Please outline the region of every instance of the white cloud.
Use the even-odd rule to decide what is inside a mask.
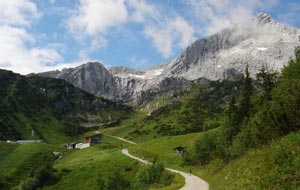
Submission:
[[[204,0],[200,1],[196,0],[185,0],[183,1],[191,11],[191,14],[194,21],[194,24],[199,26],[197,29],[199,35],[205,35],[205,36],[213,34],[233,24],[241,24],[245,25],[257,11],[265,11],[276,4],[278,0],[216,0]]]
[[[11,0],[7,1],[0,1],[0,23],[5,25],[24,26],[29,26],[31,22],[32,21],[38,19],[41,15],[41,13],[37,11],[37,8],[34,3],[33,3],[29,0]]]
[[[35,47],[36,40],[35,37],[28,32],[28,28],[31,27],[32,22],[38,20],[42,14],[38,11],[36,5],[29,0],[15,0],[13,1],[1,1],[0,4],[0,67],[6,69],[12,70],[19,73],[26,74],[32,72],[39,72],[45,70],[49,66],[54,65],[57,61],[61,61],[62,59],[58,52],[54,48],[46,47]],[[32,48],[27,48],[29,44]]]
[[[148,25],[145,26],[145,32],[144,30],[145,35],[153,40],[154,45],[160,53],[162,53],[163,57],[167,58],[171,56],[173,51],[173,48],[177,47],[182,48],[184,48],[190,44],[194,38],[194,31],[193,27],[188,24],[186,20],[179,16],[177,16],[173,19],[169,18],[161,23],[156,23]]]
[[[127,22],[128,16],[127,8],[125,4],[125,0],[79,0],[78,8],[75,10],[73,10],[71,16],[66,20],[67,29],[78,42],[85,46],[79,53],[80,60],[86,60],[90,58],[90,54],[101,48],[106,47],[107,43],[106,35],[109,29],[122,25]]]
[[[98,49],[104,47],[107,43],[106,34],[110,28],[119,28],[129,23],[133,23],[142,25],[144,30],[142,34],[153,42],[154,46],[163,57],[167,58],[172,55],[173,49],[178,47],[182,48],[187,46],[194,38],[194,30],[184,18],[177,14],[171,13],[169,17],[165,15],[166,7],[162,8],[157,4],[150,4],[149,1],[143,0],[94,0],[79,0],[79,7],[67,21],[67,28],[80,43],[84,44],[87,40],[90,47],[92,48],[86,48],[80,53],[84,57],[88,57],[89,54]]]
[[[132,13],[130,19],[135,22],[141,23],[146,21],[146,20],[150,18],[152,19],[159,15],[158,7],[155,7],[155,6],[148,3],[144,0],[128,0],[128,5],[131,10],[132,8]]]
[[[159,53],[161,53],[164,58],[168,58],[172,55],[174,48],[184,48],[190,44],[194,38],[194,30],[192,26],[181,16],[169,10],[168,11],[168,7],[162,7],[157,4],[151,4],[145,0],[129,0],[128,3],[129,8],[132,9],[132,13],[130,15],[130,21],[138,23],[143,25],[144,29],[143,33],[145,37],[152,41],[154,46]]]
[[[80,0],[78,10],[75,11],[75,14],[70,17],[67,22],[68,29],[75,35],[80,35],[80,38],[84,38],[88,36],[93,37],[99,35],[105,35],[105,34],[109,28],[118,26],[126,22],[127,18],[127,10],[125,5],[124,0]]]

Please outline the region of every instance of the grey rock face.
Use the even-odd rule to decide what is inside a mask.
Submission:
[[[107,69],[99,63],[90,63],[71,69],[67,69],[60,71],[55,71],[39,74],[39,75],[64,79],[78,87],[93,94],[113,100],[121,101],[133,105],[141,105],[172,90],[191,85],[191,81],[199,79],[216,80],[230,78],[243,74],[246,65],[249,65],[250,74],[254,77],[263,65],[269,69],[279,71],[288,61],[290,57],[294,57],[294,48],[300,45],[300,29],[289,27],[279,23],[272,19],[272,17],[264,13],[261,13],[247,23],[239,24],[223,30],[216,34],[196,41],[188,47],[175,59],[167,63],[162,64],[143,70],[137,70],[124,67],[112,67]]]
[[[39,73],[40,76],[63,79],[69,82],[75,86],[83,90],[91,93],[97,96],[100,96],[109,99],[114,99],[116,96],[116,83],[113,77],[109,71],[101,64],[96,62],[90,62],[75,68],[64,69],[60,72],[55,71],[43,73]]]
[[[188,78],[186,79],[193,80],[202,77],[212,80],[224,79],[236,74],[243,73],[247,64],[249,65],[250,71],[253,77],[264,64],[269,70],[280,70],[288,61],[290,57],[294,57],[293,53],[295,47],[299,45],[299,31],[294,28],[288,27],[273,20],[268,14],[260,13],[251,22],[244,26],[233,26],[232,28],[226,29],[214,35],[207,38],[198,40],[191,45],[176,59],[169,63],[168,67],[170,71],[170,76]]]

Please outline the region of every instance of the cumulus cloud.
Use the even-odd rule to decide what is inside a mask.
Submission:
[[[1,24],[19,26],[29,26],[32,21],[38,19],[41,15],[41,13],[37,11],[37,6],[36,8],[35,4],[28,0],[15,0],[13,1],[1,1],[0,4],[0,13],[1,17],[0,18],[0,22]]]
[[[93,48],[83,50],[85,56],[94,51],[105,46],[107,44],[106,35],[107,31],[112,28],[118,28],[129,23],[133,23],[142,25],[144,31],[143,32],[144,36],[152,41],[154,46],[163,57],[168,58],[172,53],[174,48],[183,47],[187,46],[194,38],[194,31],[192,26],[184,18],[177,14],[173,13],[167,18],[164,14],[167,8],[163,8],[156,4],[152,4],[145,0],[97,0],[80,0],[78,8],[72,16],[67,21],[67,25],[68,29],[79,42],[85,42],[89,37],[89,46],[95,47]]]
[[[13,1],[0,1],[0,67],[6,69],[12,70],[19,73],[26,74],[32,72],[38,72],[44,70],[47,66],[51,66],[58,61],[62,60],[61,56],[54,48],[46,47],[36,47],[36,40],[34,36],[28,32],[28,28],[30,28],[32,23],[36,21],[40,18],[42,14],[38,11],[36,5],[32,1],[28,0],[15,0]]]
[[[174,48],[184,48],[190,44],[194,38],[194,29],[183,17],[176,13],[164,14],[168,12],[165,6],[165,9],[156,4],[151,4],[144,0],[128,0],[129,7],[133,9],[133,13],[131,15],[132,21],[137,22],[143,24],[144,28],[144,36],[152,41],[154,46],[159,53],[161,53],[164,58],[168,58],[172,55]]]
[[[127,18],[127,9],[125,5],[124,0],[80,0],[79,7],[72,16],[68,19],[67,24],[68,28],[75,36],[86,37],[104,36],[109,28],[113,27],[117,27],[122,24],[126,22]],[[96,38],[93,38],[93,43],[95,43]],[[100,37],[101,41],[104,39]]]
[[[186,0],[182,2],[184,2],[191,11],[192,16],[195,24],[198,24],[199,28],[197,28],[198,34],[204,34],[205,36],[213,34],[223,29],[232,25],[233,24],[246,25],[255,13],[262,11],[267,10],[276,4],[278,0],[216,0],[204,0],[200,1],[196,0]]]
[[[155,7],[155,6],[148,3],[144,0],[128,0],[128,6],[132,11],[132,13],[130,19],[135,22],[141,23],[145,22],[150,19],[154,19],[157,15],[159,15],[158,7]]]
[[[163,23],[158,24],[156,23],[148,25],[145,26],[145,32],[144,30],[145,35],[153,40],[154,45],[157,49],[162,54],[164,58],[168,58],[172,53],[173,48],[177,47],[182,48],[184,48],[190,44],[193,39],[194,41],[194,29],[188,24],[186,20],[179,16],[175,16],[177,17],[174,19],[168,19],[163,22]]]

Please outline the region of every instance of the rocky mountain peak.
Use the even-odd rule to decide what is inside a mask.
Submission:
[[[189,46],[176,58],[172,61],[143,70],[139,70],[123,67],[111,67],[106,69],[101,63],[95,62],[90,62],[78,67],[61,71],[48,72],[40,75],[50,77],[60,78],[64,79],[78,87],[93,94],[113,100],[118,100],[132,104],[139,105],[156,98],[173,90],[188,86],[194,81],[203,78],[210,80],[219,80],[233,78],[244,73],[245,66],[249,65],[250,72],[253,77],[261,69],[262,65],[267,66],[268,69],[280,71],[288,61],[294,54],[294,48],[300,45],[300,29],[290,27],[276,21],[269,15],[265,13],[260,13],[246,23],[238,23],[215,34],[198,40],[193,43]]]
[[[255,18],[256,18],[257,21],[262,24],[271,23],[277,22],[271,17],[271,16],[266,13],[265,13],[261,12],[263,13],[258,13]]]

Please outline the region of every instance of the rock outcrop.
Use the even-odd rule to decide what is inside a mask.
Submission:
[[[132,105],[140,105],[144,103],[171,91],[184,87],[189,87],[193,81],[201,78],[205,78],[209,80],[216,80],[230,78],[243,73],[246,65],[249,65],[250,72],[253,77],[264,65],[267,69],[279,71],[288,61],[292,57],[294,57],[294,48],[300,45],[300,29],[289,27],[275,21],[271,16],[261,12],[247,23],[235,25],[225,29],[214,35],[196,41],[188,47],[175,59],[169,62],[162,64],[143,70],[137,70],[124,67],[117,67],[105,68],[101,63],[88,63],[72,69],[65,69],[61,71],[55,71],[38,74],[41,76],[59,78],[63,79],[84,90],[96,95],[113,100],[125,102]]]

